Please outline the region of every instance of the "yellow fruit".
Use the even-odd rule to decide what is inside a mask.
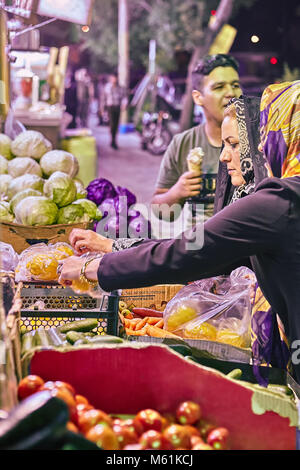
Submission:
[[[212,341],[216,340],[217,334],[217,329],[212,325],[206,322],[203,322],[203,323],[197,326],[190,328],[186,328],[184,333],[185,337],[193,338],[195,339],[212,340]]]
[[[195,318],[196,316],[196,310],[193,308],[189,306],[182,305],[173,313],[168,317],[167,322],[167,329],[168,331],[172,331],[176,330],[179,326]]]
[[[74,255],[72,248],[65,245],[61,245],[55,247],[54,255],[57,260],[60,260]]]
[[[89,291],[90,287],[90,285],[89,283],[85,281],[80,279],[81,280],[73,281],[72,282],[72,288],[74,291],[85,292]]]
[[[26,267],[31,274],[40,280],[58,280],[57,270],[58,264],[58,260],[56,260],[54,256],[47,254],[40,254],[35,256],[27,263]]]
[[[228,329],[225,329],[218,331],[216,340],[224,343],[232,345],[238,347],[245,347],[245,342],[242,336],[235,332],[235,331]]]

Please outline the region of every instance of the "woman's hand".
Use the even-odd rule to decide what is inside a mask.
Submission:
[[[83,254],[89,252],[95,252],[110,253],[112,250],[112,246],[113,240],[107,238],[91,230],[77,229],[73,229],[70,235],[69,240],[71,245],[76,252]]]
[[[87,260],[85,257],[71,256],[59,262],[59,277],[58,282],[63,285],[70,286],[73,281],[78,281],[80,278],[82,269]],[[89,280],[93,281],[97,281],[98,279],[97,275],[100,262],[101,262],[101,258],[97,258],[93,259],[87,264],[85,271],[85,275]]]

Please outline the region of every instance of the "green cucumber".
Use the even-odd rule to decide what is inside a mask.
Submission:
[[[25,354],[25,353],[34,348],[34,338],[35,330],[33,330],[26,333],[22,336],[21,345],[21,355]]]
[[[125,341],[121,338],[116,336],[108,335],[97,335],[88,340],[88,343],[94,344],[97,343],[104,343],[102,344],[109,343],[113,343],[117,344],[122,343]]]
[[[73,345],[75,343],[79,340],[86,340],[87,342],[86,337],[84,337],[81,333],[74,331],[70,331],[66,333],[66,338],[69,343]]]
[[[55,327],[51,327],[48,331],[48,334],[52,345],[58,347],[63,345],[64,340],[58,333]]]
[[[242,370],[240,369],[234,369],[228,373],[227,376],[228,377],[234,379],[240,379],[242,375]]]
[[[35,331],[34,338],[34,342],[35,346],[41,346],[46,347],[51,346],[47,332],[44,327],[40,327],[36,330]]]
[[[70,331],[83,332],[87,332],[92,330],[98,327],[98,319],[94,318],[90,318],[92,319],[87,319],[70,322],[67,323],[59,328],[60,333],[67,333]]]

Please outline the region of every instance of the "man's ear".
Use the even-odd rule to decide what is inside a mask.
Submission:
[[[193,90],[192,92],[192,96],[195,104],[201,106],[202,106],[203,102],[203,97],[202,93],[198,90]]]

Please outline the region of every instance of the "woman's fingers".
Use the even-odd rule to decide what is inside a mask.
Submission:
[[[88,243],[87,240],[83,239],[76,241],[74,245],[75,250],[79,253],[85,253],[91,250],[89,249],[91,248]]]

